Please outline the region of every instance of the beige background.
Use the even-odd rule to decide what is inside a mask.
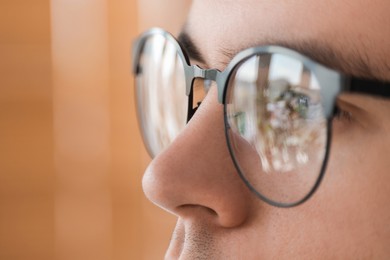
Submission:
[[[139,32],[151,26],[163,27],[175,33],[179,30],[189,5],[188,1],[78,0],[0,0],[0,259],[162,259],[175,219],[154,206],[144,198],[141,187],[142,173],[150,159],[143,148],[135,118],[132,78],[130,72],[130,43]]]

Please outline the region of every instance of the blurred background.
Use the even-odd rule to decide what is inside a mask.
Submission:
[[[153,205],[144,198],[141,186],[142,174],[150,160],[142,144],[136,120],[133,92],[133,81],[130,71],[130,47],[133,40],[140,32],[152,26],[162,27],[174,33],[179,32],[189,7],[189,1],[176,0],[0,0],[0,260],[27,259],[162,259],[169,242],[170,234],[175,224],[175,218]]]

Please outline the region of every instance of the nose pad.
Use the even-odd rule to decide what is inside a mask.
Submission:
[[[143,187],[145,194],[153,203],[182,218],[195,219],[201,217],[220,226],[229,227],[241,225],[248,218],[252,196],[236,172],[228,151],[225,139],[223,117],[223,106],[217,102],[217,89],[213,86],[194,116],[185,129],[168,148],[155,158],[146,170],[143,180]]]

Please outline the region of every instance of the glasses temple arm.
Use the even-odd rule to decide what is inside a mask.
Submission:
[[[363,79],[351,77],[349,85],[350,83],[349,91],[351,92],[355,92],[378,96],[389,98],[390,96],[390,82],[378,81],[379,80]]]

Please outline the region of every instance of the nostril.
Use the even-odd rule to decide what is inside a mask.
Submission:
[[[177,211],[181,212],[184,211],[188,211],[192,213],[190,214],[197,214],[195,213],[201,214],[205,214],[213,216],[218,216],[217,212],[211,208],[202,205],[192,204],[185,204],[187,205],[182,205],[177,208]]]
[[[218,225],[220,221],[219,217],[217,212],[211,208],[206,206],[194,204],[187,204],[179,206],[178,206],[175,211],[182,219],[190,221],[193,220],[211,223]]]
[[[186,204],[180,206],[175,209],[175,213],[179,216],[184,220],[193,221],[191,220],[201,221],[207,223],[212,224],[219,227],[226,228],[236,227],[242,225],[247,219],[247,212],[244,210],[240,210],[236,207],[233,207],[237,210],[228,209],[224,209],[214,204],[215,209],[204,205],[190,204]]]

